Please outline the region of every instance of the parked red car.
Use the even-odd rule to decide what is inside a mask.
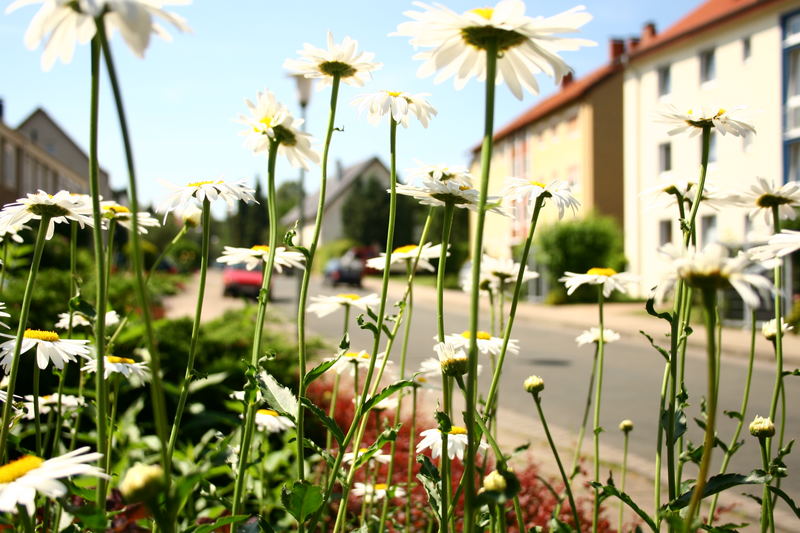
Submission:
[[[263,282],[263,277],[260,269],[248,270],[243,265],[227,266],[223,271],[224,296],[233,296],[257,298],[260,289]]]

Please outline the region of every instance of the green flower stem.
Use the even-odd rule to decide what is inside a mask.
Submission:
[[[120,384],[120,376],[112,374],[111,378],[113,379],[113,390],[111,404],[111,411],[110,416],[108,446],[107,444],[106,456],[108,459],[108,463],[106,469],[106,474],[111,474],[111,455],[112,453],[117,414]]]
[[[685,361],[688,342],[688,335],[685,330],[690,325],[693,305],[693,289],[688,286],[684,286],[683,306],[680,313],[681,319],[681,324],[678,330],[684,332],[680,334],[678,348],[678,357],[679,375],[678,382],[682,388],[685,382],[685,376],[686,366]],[[676,476],[676,486],[680,488],[682,481],[682,477],[684,462],[678,461]],[[678,440],[678,458],[684,453],[685,436],[681,435]]]
[[[66,365],[61,371],[57,371],[58,379],[57,393],[58,397],[56,409],[55,423],[52,427],[52,435],[49,434],[50,430],[48,428],[48,438],[46,442],[46,448],[45,455],[48,457],[52,457],[57,444],[60,440],[60,435],[63,422],[63,411],[62,400],[67,369]],[[52,439],[49,438],[51,435]],[[50,414],[52,415],[52,410]]]
[[[504,331],[505,327],[504,321],[505,305],[505,282],[502,278],[499,282],[498,296],[499,326],[500,331]],[[521,266],[526,263],[521,262]]]
[[[663,429],[659,428],[657,435],[656,451],[653,488],[654,498],[654,510],[660,509],[661,503],[661,478],[662,456],[664,433]],[[664,370],[661,387],[658,415],[660,420],[665,412],[665,405],[670,374],[670,365],[666,364]],[[656,510],[653,515],[657,523],[661,523]]]
[[[594,462],[594,481],[600,484],[600,433],[602,429],[600,425],[600,413],[603,381],[604,361],[604,299],[603,286],[602,284],[598,286],[599,333],[599,339],[597,344],[598,350],[597,373],[597,385],[595,393],[593,424]],[[597,533],[599,521],[600,502],[599,499],[599,488],[594,489],[595,495],[593,509],[592,533]]]
[[[93,230],[95,272],[97,291],[95,310],[96,314],[94,328],[97,364],[95,379],[96,422],[97,430],[96,449],[102,453],[107,447],[107,423],[108,401],[104,377],[105,335],[105,312],[107,304],[105,258],[103,251],[103,241],[99,183],[98,142],[99,87],[100,69],[99,61],[101,45],[97,36],[92,39],[91,50],[91,95],[89,157],[89,178],[93,212]],[[98,508],[104,514],[107,488],[107,480],[98,477],[97,486],[97,496]],[[106,471],[109,458],[104,456],[99,459],[99,467]],[[98,26],[98,34],[102,31]]]
[[[496,42],[492,41],[485,47],[486,57],[485,108],[484,130],[481,153],[481,181],[476,224],[473,244],[471,252],[472,262],[472,271],[469,326],[470,338],[468,357],[468,366],[465,421],[468,433],[468,441],[465,460],[465,482],[464,533],[473,533],[476,529],[475,512],[476,514],[475,471],[477,446],[475,426],[477,416],[477,366],[478,362],[477,335],[479,321],[480,259],[482,253],[489,179],[492,155],[496,73],[498,51]]]
[[[361,419],[364,414],[362,410],[367,398],[375,371],[376,356],[380,347],[380,340],[384,322],[394,235],[397,203],[396,184],[397,180],[396,161],[396,132],[398,123],[390,116],[390,200],[385,259],[385,267],[383,272],[380,302],[372,352],[360,399],[357,406],[353,421]],[[352,484],[356,469],[354,461],[350,467],[346,481],[342,488],[342,501],[346,501]],[[346,505],[340,505],[333,531],[337,533],[344,524],[344,516],[346,512]],[[359,427],[353,449],[358,449],[366,426],[367,417],[364,417]]]
[[[490,321],[491,335],[495,337],[497,333],[496,326],[496,306],[494,300],[494,296],[493,291],[489,288],[487,291],[489,299],[490,317]]]
[[[586,427],[592,402],[592,394],[594,387],[595,376],[597,368],[598,352],[598,347],[595,343],[595,350],[588,388],[587,397],[581,424],[579,431],[576,448],[574,455],[569,478],[571,482],[577,475],[580,471],[579,464]]]
[[[197,350],[197,344],[201,327],[201,321],[209,260],[211,226],[210,201],[207,197],[203,200],[202,209],[202,232],[200,278],[195,311],[191,334],[187,364],[183,381],[181,385],[179,400],[173,418],[173,423],[169,438],[167,454],[171,461],[178,437],[182,417],[188,397],[194,371],[194,366]]]
[[[508,321],[504,328],[503,343],[493,375],[486,401],[488,416],[495,418],[495,412],[499,394],[499,385],[501,373],[508,347],[519,301],[525,271],[528,261],[534,235],[540,213],[546,198],[544,194],[536,198],[531,218],[528,235],[525,242],[520,260],[520,267],[517,276],[508,316]]]
[[[33,518],[27,514],[27,510],[23,505],[18,505],[18,514],[23,527],[25,533],[35,533],[34,523],[35,517]]]
[[[35,436],[35,443],[37,456],[41,457],[43,452],[42,447],[42,434],[40,418],[39,396],[40,392],[40,374],[41,372],[38,364],[34,364],[33,371],[33,387],[32,400],[34,416]]]
[[[577,531],[581,530],[579,517],[577,511],[577,509],[571,488],[570,480],[565,471],[557,449],[550,432],[541,404],[541,400],[538,394],[532,394],[542,425],[550,447],[555,459],[564,484],[574,521],[574,526]]]
[[[625,493],[627,470],[628,456],[629,432],[625,430],[624,434],[623,457],[621,480],[621,492]],[[619,509],[618,532],[623,532],[624,507],[624,502],[620,500],[619,505]]]
[[[329,117],[322,157],[319,199],[312,240],[308,249],[308,254],[298,299],[297,325],[298,345],[299,386],[298,397],[304,397],[306,393],[305,379],[306,369],[307,350],[305,338],[305,318],[308,295],[308,289],[312,272],[315,255],[318,244],[326,195],[328,162],[329,152],[334,126],[340,81],[340,75],[334,73],[332,80]],[[297,451],[298,480],[305,480],[304,457],[304,410],[300,404],[296,418],[297,438],[296,443]],[[300,532],[305,526],[300,524]],[[332,479],[336,479],[335,474]]]
[[[269,300],[269,292],[274,266],[277,242],[277,217],[275,191],[275,167],[277,158],[279,143],[274,139],[270,141],[268,157],[268,192],[269,240],[269,253],[263,270],[262,283],[259,293],[257,314],[250,363],[250,367],[257,368],[261,353],[261,346],[267,305]],[[253,435],[257,408],[256,397],[256,391],[252,382],[247,382],[245,392],[245,418],[240,447],[240,453],[234,487],[232,514],[239,515],[242,508],[243,491],[247,474],[247,462]],[[303,463],[303,456],[299,455],[298,462]],[[298,440],[303,441],[299,435]]]
[[[702,290],[707,338],[708,389],[707,394],[707,417],[702,456],[697,477],[697,481],[693,490],[685,520],[684,528],[687,532],[693,530],[692,525],[698,512],[707,479],[714,444],[717,402],[716,376],[717,372],[716,357],[716,316],[715,312],[716,302],[716,293],[714,289],[706,288]]]
[[[106,274],[105,278],[106,286],[106,294],[108,294],[108,290],[113,264],[114,242],[117,224],[116,220],[110,219],[108,222],[106,254],[106,261],[105,265],[106,269]]]
[[[769,416],[772,421],[776,420],[778,400],[780,394],[783,388],[783,339],[782,323],[783,317],[782,278],[783,274],[782,263],[780,259],[776,264],[774,270],[774,282],[775,290],[774,301],[776,328],[776,336],[774,342],[774,348],[776,363],[775,383],[770,406],[770,412]],[[779,211],[777,205],[772,208],[773,216],[774,234],[779,233],[781,229]],[[780,430],[782,436],[785,423],[785,409],[783,409],[781,415]],[[766,442],[768,456],[770,455],[773,438],[769,438]],[[782,439],[779,439],[782,446]]]
[[[763,486],[762,501],[761,524],[761,533],[765,533],[769,530],[774,532],[774,521],[772,513],[771,500],[768,481]],[[761,454],[763,471],[769,472],[769,453],[767,443],[767,438],[763,437],[758,437]]]
[[[702,126],[701,151],[701,171],[696,194],[692,202],[690,214],[687,226],[688,230],[685,235],[684,240],[685,246],[688,242],[689,236],[694,235],[696,218],[699,207],[702,200],[707,172],[710,149],[711,125]]]
[[[161,252],[153,264],[153,268],[147,273],[145,280],[145,284],[148,285],[154,273],[157,269],[157,267],[163,260],[177,243],[185,236],[188,231],[188,226],[184,223],[179,231]]]
[[[80,419],[84,408],[79,404],[76,409],[75,418],[74,422],[73,422],[68,451],[72,451],[76,448],[79,426],[80,428]],[[80,401],[84,398],[85,378],[85,373],[80,371],[79,378],[78,393],[77,395]]]
[[[334,378],[333,388],[332,389],[328,415],[329,417],[333,418],[334,416],[336,406],[340,381],[340,374],[337,372]],[[343,337],[348,336],[349,326],[349,321],[351,308],[350,305],[344,305],[344,314]],[[331,450],[332,436],[330,432],[326,430],[326,450]]]
[[[7,235],[6,237],[2,239],[2,244],[3,248],[2,255],[2,268],[0,271],[0,298],[3,294],[6,273],[8,269],[8,252],[9,242],[10,236]]]
[[[725,474],[731,458],[735,450],[734,449],[743,428],[749,401],[750,391],[754,361],[757,331],[756,322],[756,314],[753,310],[751,313],[751,335],[750,352],[748,362],[748,366],[742,399],[739,411],[740,417],[733,435],[724,454],[719,473]],[[718,500],[719,492],[713,497],[709,511],[708,518],[708,525],[712,525]]]
[[[672,500],[676,497],[675,442],[674,433],[676,413],[678,370],[678,349],[679,337],[682,333],[682,323],[680,319],[686,286],[682,281],[677,284],[675,301],[673,307],[673,318],[671,322],[670,341],[670,359],[667,363],[669,370],[669,392],[666,415],[667,415],[666,427],[660,428],[659,432],[664,431],[666,438],[667,469],[668,485],[668,500]]]
[[[121,90],[114,65],[111,49],[107,40],[103,18],[99,17],[95,19],[97,27],[97,37],[101,45],[117,111],[123,143],[128,174],[128,193],[131,215],[131,229],[130,234],[132,250],[132,259],[137,299],[141,308],[145,329],[145,344],[150,355],[151,384],[150,388],[156,432],[161,445],[160,452],[165,474],[164,483],[168,491],[171,483],[171,459],[168,453],[167,417],[162,382],[160,357],[154,334],[149,298],[144,280],[141,242],[138,217],[139,208],[134,161],[127,120],[123,104]],[[103,374],[102,368],[98,364],[97,375]]]
[[[412,413],[409,432],[409,446],[408,451],[406,492],[405,511],[405,533],[410,533],[412,520],[411,517],[411,510],[413,479],[414,462],[416,441],[416,415],[418,387],[414,386],[412,392]],[[380,522],[385,524],[385,516]]]
[[[443,225],[441,241],[441,251],[439,263],[437,267],[437,326],[438,340],[441,344],[445,342],[444,311],[444,285],[446,261],[450,236],[454,214],[454,206],[452,202],[448,201],[444,206]]]
[[[450,522],[448,515],[448,505],[450,501],[449,493],[452,486],[451,477],[450,460],[448,450],[448,432],[441,432],[441,439],[440,471],[441,483],[441,506],[440,510],[441,520],[439,531],[445,533],[449,532]],[[442,376],[444,411],[448,418],[452,419],[452,378],[443,374]]]
[[[20,311],[18,328],[15,340],[14,350],[6,393],[9,400],[5,402],[3,406],[2,425],[0,429],[0,462],[4,461],[8,454],[7,443],[13,402],[9,399],[13,398],[15,386],[18,374],[22,341],[26,328],[36,279],[45,242],[45,235],[51,217],[44,215],[41,220],[35,243],[33,256]]]

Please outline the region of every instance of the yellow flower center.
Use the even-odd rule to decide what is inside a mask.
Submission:
[[[363,352],[348,352],[343,356],[350,358],[356,358],[369,359],[370,357],[369,353]]]
[[[477,331],[476,334],[476,338],[482,340],[490,340],[491,338],[491,334],[485,331]],[[470,331],[466,330],[466,331],[462,332],[461,336],[467,339],[471,339],[471,335]]]
[[[726,113],[726,111],[724,108],[720,108],[715,116],[715,118],[718,118]]]
[[[419,376],[416,378],[418,382],[425,383],[429,382],[428,381],[426,377],[422,376]]]
[[[393,250],[393,253],[408,253],[413,251],[417,249],[418,247],[417,245],[409,244],[411,245],[407,245],[399,247]]]
[[[471,189],[471,187],[466,185],[461,185],[463,186],[459,186],[459,190],[462,191],[472,190]]]
[[[106,356],[106,358],[109,363],[122,364],[134,364],[135,360],[128,358],[121,357],[115,356]]]
[[[211,180],[206,180],[208,181],[203,181],[191,182],[186,185],[189,187],[200,187],[204,185],[215,184],[220,184],[224,182],[220,180],[215,181]]]
[[[272,128],[273,118],[272,116],[265,116],[260,119],[259,122],[265,126],[265,128]]]
[[[587,272],[588,275],[593,275],[610,277],[618,273],[612,268],[592,267]]]
[[[363,454],[367,452],[368,450],[368,448],[362,448],[364,447],[360,448],[359,448],[358,452],[359,454]]]
[[[112,213],[121,214],[130,213],[130,209],[121,205],[117,204],[113,205],[104,206],[103,209]]]
[[[491,20],[495,8],[486,7],[481,8],[476,8],[469,11],[469,12],[480,16],[487,20]]]
[[[538,181],[532,180],[531,181],[530,179],[529,184],[537,186],[544,188],[546,188],[546,185],[543,183]]]
[[[336,295],[337,298],[340,298],[354,301],[360,299],[360,296],[356,294],[352,293],[341,293]]]
[[[251,247],[251,250],[260,252],[265,253],[269,253],[269,246],[267,245],[255,245]]]
[[[375,484],[373,487],[374,490],[377,491],[383,490],[384,491],[388,489],[388,485],[384,483],[378,483],[380,484]]]
[[[448,433],[452,435],[465,435],[467,434],[467,430],[465,427],[457,426],[452,426],[450,431]]]
[[[257,414],[276,417],[280,415],[274,410],[270,409],[269,409],[258,409]]]
[[[21,477],[30,471],[34,470],[42,465],[44,459],[31,455],[27,455],[0,467],[0,484],[10,483]]]
[[[36,339],[48,342],[55,342],[59,341],[59,336],[56,332],[52,331],[39,330],[31,329],[26,329],[24,334],[24,338]]]
[[[400,97],[402,94],[402,92],[396,91],[387,91],[387,94],[393,97]]]

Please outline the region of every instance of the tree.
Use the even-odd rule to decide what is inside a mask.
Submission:
[[[390,197],[386,191],[387,187],[383,181],[374,176],[367,176],[359,179],[352,186],[342,208],[342,221],[344,236],[365,245],[377,244],[381,249],[385,249],[388,224]],[[414,236],[414,211],[418,208],[416,202],[407,196],[397,195],[397,210],[395,226],[394,245],[399,246],[412,243]]]

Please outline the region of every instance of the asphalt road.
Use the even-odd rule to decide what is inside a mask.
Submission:
[[[583,412],[593,355],[593,346],[577,348],[574,338],[581,331],[552,324],[518,320],[512,336],[520,341],[520,355],[507,357],[501,384],[501,446],[503,442],[503,413],[533,416],[533,403],[520,384],[530,374],[540,374],[546,381],[543,404],[549,423],[559,428],[564,447],[572,447]],[[656,412],[664,366],[663,359],[640,337],[628,336],[606,347],[601,419],[605,432],[601,440],[611,448],[621,448],[622,436],[617,426],[622,419],[629,418],[635,423],[635,430],[631,433],[630,452],[640,465],[652,465],[657,432]],[[735,421],[723,415],[722,410],[739,410],[746,370],[745,361],[738,357],[726,357],[723,351],[718,434],[725,443],[729,441],[735,427]],[[414,370],[423,359],[434,355],[432,349],[436,332],[436,308],[431,298],[417,298],[412,319],[412,336],[409,352],[409,369]],[[702,432],[692,419],[699,416],[700,399],[706,389],[706,366],[704,352],[690,349],[687,356],[686,382],[690,396],[688,436],[698,446],[702,441]],[[756,414],[767,415],[774,378],[773,365],[757,360],[753,376],[751,398],[746,417],[747,424]],[[277,276],[274,280],[272,309],[281,310],[291,322],[296,312],[297,277]],[[742,436],[746,443],[734,457],[728,472],[746,472],[762,466],[757,441],[750,436],[746,424]],[[800,404],[800,378],[788,377],[786,381],[788,414],[785,440],[796,439],[800,433],[800,413],[796,407]],[[307,322],[308,331],[338,343],[342,328],[341,313],[320,319],[310,313]],[[796,500],[800,499],[800,449],[786,458],[790,476],[781,486]],[[468,309],[462,305],[448,305],[446,296],[446,330],[450,333],[461,332],[468,327]],[[354,316],[351,323],[351,349],[371,350],[371,334],[357,329]],[[342,287],[334,289],[314,280],[309,295],[349,292],[366,293],[364,290]],[[489,372],[484,372],[480,379],[481,390],[485,395],[490,381]],[[717,448],[712,473],[717,471],[722,454]],[[590,452],[591,432],[587,432],[583,453]],[[398,341],[392,359],[400,357]],[[695,474],[688,466],[684,479]],[[525,433],[526,429],[518,424],[514,431]],[[487,360],[483,367],[490,368]]]

